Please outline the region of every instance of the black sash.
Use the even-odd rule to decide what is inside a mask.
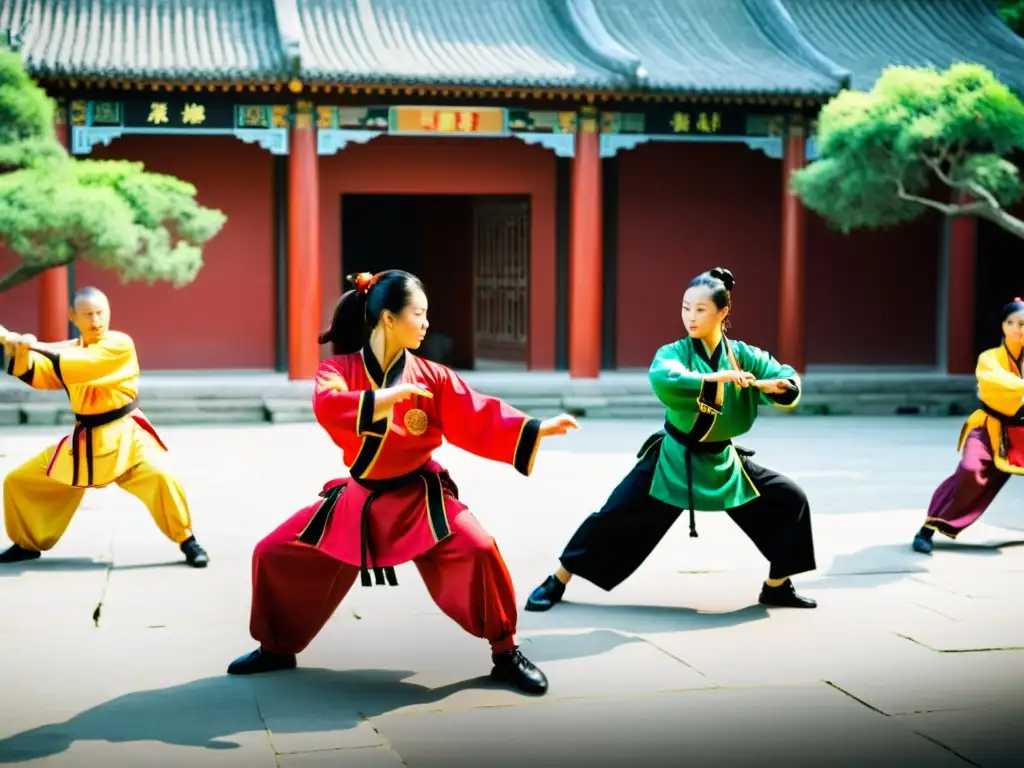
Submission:
[[[370,491],[361,509],[361,560],[360,573],[362,586],[372,586],[369,571],[373,570],[376,584],[394,586],[398,584],[394,567],[377,567],[370,524],[372,503],[380,496],[418,481],[424,482],[426,489],[426,505],[432,532],[438,542],[448,537],[451,533],[445,512],[444,491],[447,487],[458,497],[457,488],[446,471],[432,472],[422,467],[412,472],[398,477],[375,480],[350,478],[350,482],[354,482]],[[318,546],[325,532],[336,505],[346,486],[340,485],[319,494],[324,500],[298,538],[301,542],[313,546]]]
[[[86,462],[87,486],[92,486],[94,478],[93,430],[116,421],[138,409],[138,402],[136,398],[129,403],[115,410],[100,414],[75,414],[76,421],[72,434],[72,448],[73,472],[72,485],[78,486],[79,469],[80,465],[79,442],[81,435],[85,434],[86,444]]]
[[[982,402],[981,408],[985,413],[1005,426],[1024,426],[1024,409],[1013,416],[1009,416],[999,412]]]
[[[731,440],[711,442],[704,442],[698,441],[676,427],[666,420],[664,427],[665,432],[685,448],[684,454],[687,477],[687,484],[690,527],[690,537],[697,537],[693,492],[692,469],[692,453],[707,454],[719,453],[733,444]],[[742,456],[753,456],[754,451],[736,446],[737,452]]]

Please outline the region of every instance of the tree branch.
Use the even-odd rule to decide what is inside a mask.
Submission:
[[[942,156],[937,160],[930,158],[922,153],[920,155],[921,159],[929,166],[940,180],[953,189],[967,192],[980,199],[984,200],[992,209],[1001,210],[1001,206],[993,194],[979,184],[970,181],[956,182],[942,170],[942,164],[948,156],[948,152],[944,150]]]
[[[23,263],[0,279],[0,294],[8,291],[30,280],[49,269],[66,265],[71,263],[70,260],[61,263],[45,266],[30,266]]]
[[[998,216],[1003,213],[1000,208],[993,210],[987,203],[975,202],[964,205],[960,204],[941,203],[932,199],[911,194],[907,192],[901,180],[896,180],[898,198],[903,200],[916,203],[939,211],[947,216],[977,216],[986,218],[998,223]]]

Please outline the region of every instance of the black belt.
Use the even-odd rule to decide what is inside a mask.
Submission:
[[[690,537],[697,537],[693,492],[692,469],[692,453],[707,454],[719,453],[733,444],[731,440],[708,442],[701,442],[693,438],[676,427],[666,420],[664,427],[665,432],[685,448],[684,454],[687,476],[687,485],[689,509],[690,531]],[[742,456],[754,456],[754,451],[736,446],[737,452]]]
[[[439,541],[451,534],[444,508],[444,489],[449,488],[457,496],[457,489],[446,471],[432,472],[423,467],[408,474],[393,478],[373,480],[351,478],[350,482],[355,482],[370,491],[361,509],[361,560],[360,573],[362,586],[372,586],[369,571],[373,570],[376,584],[394,586],[398,584],[394,567],[377,567],[372,539],[370,512],[373,502],[383,494],[399,489],[419,480],[426,485],[426,502],[428,515],[435,541]],[[324,500],[297,540],[312,546],[318,546],[345,486],[340,485],[319,494]]]
[[[998,421],[1005,426],[1024,426],[1024,414],[1020,411],[1016,414],[1012,416],[1007,415],[999,412],[982,402],[981,408],[985,413]]]
[[[72,485],[78,485],[80,460],[79,449],[79,440],[84,432],[86,440],[86,460],[87,486],[92,486],[94,478],[94,464],[92,431],[96,428],[112,423],[124,417],[138,409],[138,401],[135,399],[124,406],[115,410],[100,414],[75,414],[76,421],[72,434],[72,448],[73,472]]]

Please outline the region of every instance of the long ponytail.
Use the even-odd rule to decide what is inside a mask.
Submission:
[[[367,327],[366,316],[367,295],[363,292],[355,288],[343,294],[334,309],[329,327],[318,335],[318,344],[332,344],[332,353],[336,355],[353,353],[360,350],[368,338],[370,329]]]

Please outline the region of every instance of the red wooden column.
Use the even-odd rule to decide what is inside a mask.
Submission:
[[[975,279],[977,220],[969,216],[952,217],[949,232],[948,310],[946,319],[947,359],[947,372],[951,374],[969,374],[974,372],[976,360],[974,353],[975,307]],[[973,199],[966,195],[961,203],[968,204]],[[1007,295],[1006,302],[1013,296]]]
[[[579,114],[571,178],[571,208],[569,276],[569,370],[571,379],[597,378],[600,373],[602,333],[602,205],[601,168],[597,111],[591,107],[584,107]]]
[[[805,299],[804,208],[799,198],[790,192],[789,186],[791,174],[806,164],[806,135],[802,123],[793,122],[784,138],[783,169],[781,248],[779,298],[778,358],[782,363],[790,365],[801,373],[805,371],[805,328],[806,306]]]
[[[320,330],[320,233],[317,141],[312,102],[298,101],[290,135],[289,158],[287,290],[288,370],[290,379],[313,379],[320,361],[320,349],[316,339]]]
[[[49,269],[39,275],[38,314],[38,331],[37,336],[41,341],[50,342],[60,341],[68,338],[68,311],[70,300],[68,286],[68,267],[62,266]],[[69,149],[69,134],[66,116],[66,104],[62,101],[58,101],[55,112],[55,131],[57,138],[65,148]]]

